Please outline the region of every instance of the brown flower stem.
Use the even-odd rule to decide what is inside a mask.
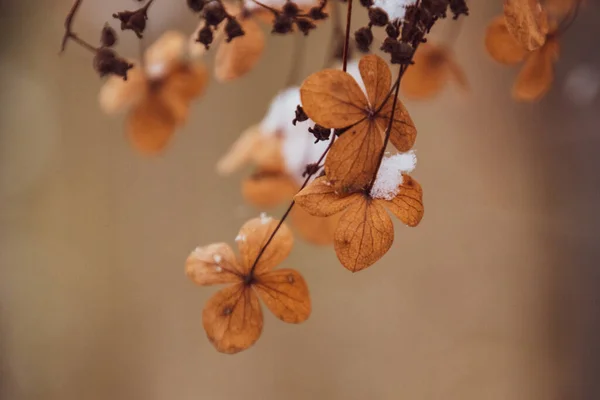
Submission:
[[[304,56],[305,55],[306,43],[305,37],[300,32],[296,32],[294,40],[294,45],[291,64],[290,70],[288,74],[286,86],[287,87],[294,85],[298,81]]]
[[[60,53],[62,53],[65,51],[68,41],[71,40],[78,44],[82,47],[92,52],[96,53],[98,49],[81,38],[73,32],[72,28],[74,21],[76,15],[84,0],[75,0],[65,20],[64,26],[65,28],[65,32],[62,39]]]
[[[280,228],[289,215],[295,204],[295,200],[292,200],[286,211],[280,219],[279,222],[265,244],[261,249],[256,258],[252,266],[250,271],[245,280],[247,284],[251,283],[254,277],[254,272],[258,263],[264,252],[269,245]],[[335,140],[335,134],[332,134],[329,144],[316,163],[317,165],[321,165],[325,157],[331,148]],[[308,175],[298,192],[299,192],[307,186],[311,179],[318,171],[317,169],[316,171]]]
[[[346,26],[344,46],[343,53],[343,71],[346,72],[347,68],[348,57],[349,47],[350,34],[351,22],[352,10],[352,6],[353,0],[347,0],[348,4],[347,9],[347,13]]]

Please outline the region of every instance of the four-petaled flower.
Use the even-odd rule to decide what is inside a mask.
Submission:
[[[186,262],[186,275],[195,283],[202,286],[229,283],[233,284],[221,290],[211,297],[205,306],[202,317],[204,328],[209,339],[219,352],[232,354],[247,349],[257,341],[261,334],[263,326],[263,316],[259,297],[276,317],[285,322],[298,323],[305,321],[310,316],[311,306],[308,288],[304,279],[297,271],[290,269],[273,269],[289,256],[293,243],[293,236],[285,224],[282,225],[257,261],[262,250],[279,222],[263,215],[247,222],[243,225],[236,239],[240,256],[236,257],[231,247],[224,242],[198,248],[191,253]]]

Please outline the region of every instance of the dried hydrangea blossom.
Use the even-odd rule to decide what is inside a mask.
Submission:
[[[260,338],[263,326],[263,315],[259,298],[277,318],[288,323],[301,323],[309,317],[311,312],[311,303],[307,285],[303,277],[294,269],[274,269],[289,256],[293,243],[293,236],[284,223],[275,234],[278,221],[263,215],[259,218],[251,219],[243,225],[236,239],[239,251],[239,257],[235,256],[233,249],[227,243],[218,243],[195,249],[188,257],[185,264],[186,275],[195,283],[201,286],[220,284],[231,284],[211,297],[204,308],[202,316],[203,325],[208,338],[219,352],[233,354],[249,348]],[[270,245],[262,251],[272,234]]]
[[[554,64],[558,59],[560,46],[554,29],[547,34],[541,47],[533,51],[529,51],[516,40],[508,30],[504,17],[500,16],[494,19],[488,26],[485,41],[487,51],[493,59],[502,64],[513,65],[525,61],[522,69],[518,76],[512,91],[513,98],[522,101],[536,101],[542,98],[550,89],[554,79]]]
[[[402,93],[408,98],[418,100],[431,98],[436,95],[451,81],[455,82],[459,88],[466,91],[469,87],[465,72],[455,59],[453,53],[448,47],[434,44],[427,42],[420,46],[414,57],[414,65],[407,69],[402,79],[401,86]]]
[[[117,76],[109,77],[99,93],[99,102],[102,110],[109,114],[127,111],[126,132],[131,142],[136,149],[145,154],[155,154],[160,152],[166,147],[176,128],[186,122],[191,101],[202,94],[208,82],[208,74],[203,64],[187,59],[187,40],[183,34],[173,31],[168,31],[146,50],[142,65],[138,64],[129,71],[129,79],[125,81]]]

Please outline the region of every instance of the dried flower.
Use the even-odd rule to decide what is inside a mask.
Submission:
[[[300,323],[306,320],[312,311],[308,288],[304,279],[297,271],[290,269],[275,269],[290,253],[293,243],[293,236],[284,223],[280,228],[258,261],[257,260],[262,248],[277,226],[278,221],[265,217],[248,220],[240,230],[237,241],[240,257],[236,257],[231,247],[225,243],[214,244],[194,250],[187,259],[185,267],[186,275],[195,283],[202,286],[221,284],[232,284],[211,297],[203,310],[202,321],[208,338],[219,352],[233,354],[249,348],[260,338],[263,326],[263,316],[259,298],[276,317],[285,322],[292,323]]]
[[[109,78],[101,90],[99,96],[100,105],[103,110],[110,114],[122,111],[129,111],[126,123],[126,133],[136,149],[145,154],[156,154],[165,148],[176,128],[185,122],[191,101],[203,93],[208,81],[208,75],[204,66],[196,62],[191,62],[186,59],[186,39],[181,33],[171,31],[164,34],[145,52],[145,65],[143,69],[137,64],[129,73],[129,79],[124,81],[115,77]]]
[[[359,61],[359,69],[367,96],[357,82],[350,74],[337,70],[326,69],[309,76],[302,85],[301,90],[302,106],[307,115],[316,123],[322,126],[335,129],[348,128],[332,146],[325,163],[325,172],[334,189],[341,193],[351,193],[365,189],[375,176],[379,156],[383,146],[383,138],[392,112],[391,85],[391,72],[384,60],[375,55],[366,55]],[[394,119],[391,124],[390,141],[399,151],[409,151],[415,142],[417,132],[413,122],[403,104],[398,100],[394,114]]]
[[[455,60],[453,54],[449,48],[432,44],[429,42],[421,45],[415,54],[414,59],[414,65],[407,69],[401,81],[401,89],[407,98],[418,99],[425,99],[430,98],[438,94],[450,80],[456,82],[461,89],[468,90],[469,86],[465,73]]]
[[[548,17],[543,9],[539,0],[505,0],[504,5],[504,14],[507,30],[525,50],[532,51],[538,49],[544,45],[549,29]]]
[[[542,41],[544,44],[536,50],[530,51],[521,44],[509,31],[505,19],[501,16],[494,19],[488,27],[485,42],[488,53],[499,63],[511,65],[526,61],[514,85],[512,94],[515,99],[523,101],[536,101],[543,97],[549,90],[554,79],[554,64],[558,58],[559,50],[558,37],[551,32],[547,34]]]

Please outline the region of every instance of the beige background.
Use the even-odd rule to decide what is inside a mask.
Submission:
[[[233,240],[241,224],[259,211],[243,205],[239,190],[241,174],[226,180],[215,175],[215,162],[245,127],[261,119],[270,99],[285,82],[291,56],[291,38],[271,38],[262,62],[244,79],[224,86],[214,82],[164,156],[154,159],[140,157],[130,149],[121,131],[121,120],[102,116],[95,99],[101,83],[91,69],[90,55],[73,44],[61,59],[56,55],[69,0],[6,2],[1,66],[0,169],[0,395],[6,400],[126,399],[305,399],[534,400],[596,398],[594,383],[598,352],[594,282],[598,283],[596,239],[598,187],[597,169],[598,99],[581,106],[568,102],[561,83],[580,61],[593,62],[590,40],[577,42],[578,34],[591,30],[599,8],[593,3],[568,37],[553,93],[539,105],[514,104],[508,94],[516,71],[493,64],[484,53],[482,42],[486,22],[500,10],[500,2],[475,2],[455,49],[473,88],[467,97],[451,87],[431,103],[406,103],[419,129],[417,178],[425,189],[426,217],[417,230],[396,225],[396,242],[387,256],[374,267],[355,276],[342,269],[331,249],[312,247],[298,241],[286,265],[298,268],[309,282],[314,308],[311,318],[301,326],[285,325],[268,314],[263,335],[255,347],[234,357],[217,353],[206,339],[201,324],[201,308],[215,289],[194,287],[183,275],[183,260],[196,245]],[[183,2],[157,1],[150,15],[150,39],[169,26],[192,31],[194,23]],[[79,33],[93,39],[111,12],[134,5],[126,0],[87,1],[76,26]],[[329,31],[328,24],[311,36],[305,74],[320,67]],[[122,53],[136,55],[137,45],[131,35],[123,35]]]

